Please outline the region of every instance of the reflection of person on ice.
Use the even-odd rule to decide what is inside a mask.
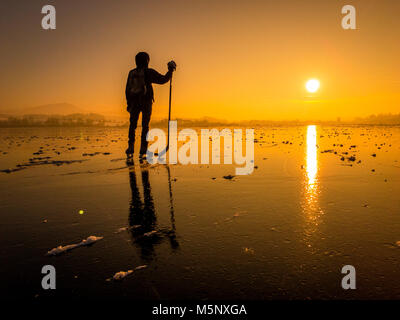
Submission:
[[[168,63],[168,71],[164,76],[153,69],[148,68],[150,57],[146,52],[140,52],[135,56],[136,68],[130,71],[129,73],[125,91],[127,103],[127,109],[130,114],[129,141],[126,153],[128,157],[132,157],[134,152],[135,132],[139,115],[142,111],[142,128],[140,153],[140,157],[145,156],[147,151],[147,144],[146,137],[149,130],[149,126],[152,110],[152,105],[154,101],[154,95],[152,85],[152,83],[159,84],[165,84],[171,79],[172,75],[176,68],[176,64],[173,60]]]

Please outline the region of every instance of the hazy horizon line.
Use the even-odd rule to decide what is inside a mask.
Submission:
[[[393,125],[400,125],[400,113],[397,114],[387,113],[385,114],[374,114],[364,117],[355,117],[351,119],[341,119],[341,116],[334,119],[289,119],[285,120],[281,119],[254,119],[230,120],[211,117],[206,116],[194,118],[177,117],[173,119],[178,121],[186,126],[190,125],[195,126],[206,126],[215,125],[219,126],[248,125],[253,125],[257,126],[261,125],[280,124],[291,124],[300,125],[313,123],[314,124],[360,124]],[[0,114],[0,124],[4,126],[8,124],[12,126],[14,125],[23,126],[23,124],[30,125],[58,125],[78,123],[82,124],[91,122],[104,126],[110,126],[107,124],[112,124],[122,126],[126,125],[129,121],[128,117],[120,116],[111,117],[100,113],[90,112],[86,113],[56,114],[32,114],[12,115]],[[152,125],[166,126],[168,119],[164,117],[160,119],[156,117],[152,119]]]

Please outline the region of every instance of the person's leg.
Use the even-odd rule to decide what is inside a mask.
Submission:
[[[134,152],[135,135],[135,131],[137,127],[137,123],[140,112],[140,108],[136,106],[137,107],[132,108],[130,112],[130,122],[128,138],[129,138],[128,143],[128,148],[126,151],[127,154],[133,154]]]
[[[142,155],[146,154],[147,150],[148,143],[146,139],[148,131],[149,131],[149,126],[152,110],[152,103],[151,101],[146,103],[143,107],[142,112],[142,128],[141,143],[140,154]]]

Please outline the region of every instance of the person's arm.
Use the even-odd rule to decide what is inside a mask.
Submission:
[[[171,70],[170,70],[164,75],[160,74],[160,73],[153,69],[148,69],[148,81],[151,83],[160,84],[164,84],[166,83],[171,79],[173,71]]]
[[[130,94],[129,95],[130,88],[130,86],[129,88],[131,82],[130,80],[132,72],[133,71],[130,71],[128,77],[126,85],[125,94],[127,103],[128,103]]]

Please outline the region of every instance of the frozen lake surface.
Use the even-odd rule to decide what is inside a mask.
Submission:
[[[400,127],[349,127],[300,126],[255,128],[255,171],[250,175],[226,179],[222,176],[235,175],[235,165],[150,165],[136,161],[126,164],[125,155],[127,129],[98,128],[24,128],[0,129],[0,213],[2,292],[4,296],[44,299],[50,296],[69,297],[156,299],[367,299],[400,299],[400,196]],[[55,265],[57,273],[57,290],[41,290],[41,267],[47,264]],[[354,265],[357,272],[357,290],[342,290],[341,285],[343,265]],[[78,245],[54,256],[46,255],[52,248]],[[100,241],[81,243],[91,237],[103,237]],[[112,280],[117,273],[119,281]]]

